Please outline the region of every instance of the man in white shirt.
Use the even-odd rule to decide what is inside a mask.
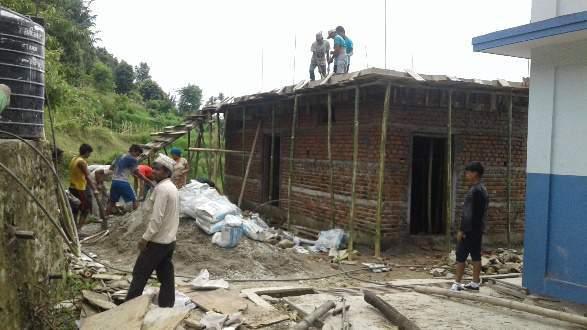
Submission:
[[[153,178],[157,183],[145,206],[151,210],[146,230],[138,244],[140,253],[133,269],[133,276],[126,300],[132,299],[141,295],[145,286],[153,271],[156,271],[157,278],[161,284],[158,299],[159,307],[173,307],[175,298],[174,275],[174,267],[172,261],[179,221],[179,203],[178,190],[170,179],[172,175],[175,163],[171,158],[160,154],[153,164]]]
[[[329,55],[330,49],[330,45],[328,41],[323,39],[322,32],[316,34],[316,41],[312,43],[311,48],[312,55],[311,59],[310,70],[310,78],[313,82],[315,79],[315,70],[317,66],[322,80],[326,77],[326,72],[327,62],[330,62]]]

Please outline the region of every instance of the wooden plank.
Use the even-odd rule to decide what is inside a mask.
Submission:
[[[503,79],[498,79],[498,83],[503,87],[510,87],[510,86],[509,82]]]
[[[446,235],[447,252],[449,256],[452,249],[451,238],[452,212],[452,90],[449,90],[448,95],[448,113],[447,146],[447,155],[446,168],[447,172],[446,191]]]
[[[186,294],[197,306],[207,312],[209,311],[213,311],[224,314],[231,314],[246,310],[247,308],[247,301],[239,296],[238,291],[222,289],[216,289],[218,290],[206,291],[195,291],[187,293]]]
[[[424,78],[417,73],[411,70],[407,69],[406,68],[405,72],[417,81],[427,81]]]
[[[327,148],[329,167],[329,182],[330,204],[330,212],[331,228],[334,228],[336,224],[336,211],[334,189],[334,168],[332,156],[332,95],[329,91],[327,98],[328,123],[327,134]]]
[[[230,153],[243,154],[243,152],[239,150],[230,150],[211,148],[205,148],[194,147],[189,149],[189,150],[194,151],[204,152],[221,153]],[[247,152],[244,152],[244,154],[247,154]]]
[[[294,99],[294,106],[292,118],[291,134],[290,141],[290,146],[289,157],[288,164],[289,162],[288,173],[288,177],[287,196],[288,200],[287,217],[287,227],[288,231],[291,230],[291,202],[292,188],[293,166],[293,162],[295,142],[295,130],[297,122],[298,103],[299,95],[296,95]]]
[[[334,72],[330,72],[320,83],[319,86],[321,86],[325,85],[330,81],[331,77],[335,74]]]
[[[506,239],[508,248],[511,248],[511,219],[512,197],[512,143],[513,121],[513,97],[511,94],[509,98],[508,115],[508,138],[507,161],[507,175],[506,179],[507,183],[507,205],[506,222],[507,226]]]

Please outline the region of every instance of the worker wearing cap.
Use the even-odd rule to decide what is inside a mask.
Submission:
[[[181,157],[182,153],[182,150],[174,146],[170,151],[171,156],[175,162],[172,180],[175,185],[179,189],[186,185],[189,171],[189,163],[185,158]]]
[[[316,41],[312,43],[311,49],[312,55],[310,67],[310,78],[313,82],[315,79],[315,70],[317,66],[322,79],[326,78],[326,67],[329,60],[330,45],[328,41],[323,39],[322,32],[316,33]]]
[[[178,190],[170,179],[173,173],[175,161],[164,155],[160,155],[152,164],[153,178],[157,183],[146,204],[149,216],[147,228],[138,244],[140,252],[133,269],[131,284],[126,297],[127,301],[141,295],[145,286],[153,271],[156,271],[157,278],[161,284],[158,297],[158,306],[163,307],[173,307],[175,302],[174,269],[172,258],[175,248],[175,244],[179,221],[179,201]]]
[[[334,62],[334,74],[344,74],[347,68],[346,62],[347,60],[346,51],[346,43],[344,38],[339,34],[338,34],[336,30],[330,30],[329,33],[328,38],[334,40],[334,50],[330,59],[329,62],[330,63]]]

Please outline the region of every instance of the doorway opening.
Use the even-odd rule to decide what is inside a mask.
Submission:
[[[447,138],[426,137],[416,136],[413,140],[412,163],[411,186],[410,225],[410,234],[440,234],[445,232],[446,173],[447,145]]]
[[[275,206],[279,206],[280,192],[280,161],[281,157],[280,150],[280,136],[274,136],[273,160],[271,157],[271,135],[265,135],[264,138],[263,158],[264,170],[263,182],[264,188],[263,190],[266,201],[272,201],[269,205]]]

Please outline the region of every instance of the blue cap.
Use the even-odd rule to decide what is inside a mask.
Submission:
[[[182,152],[183,151],[179,148],[175,147],[173,147],[170,151],[171,154],[177,156],[181,156]]]

